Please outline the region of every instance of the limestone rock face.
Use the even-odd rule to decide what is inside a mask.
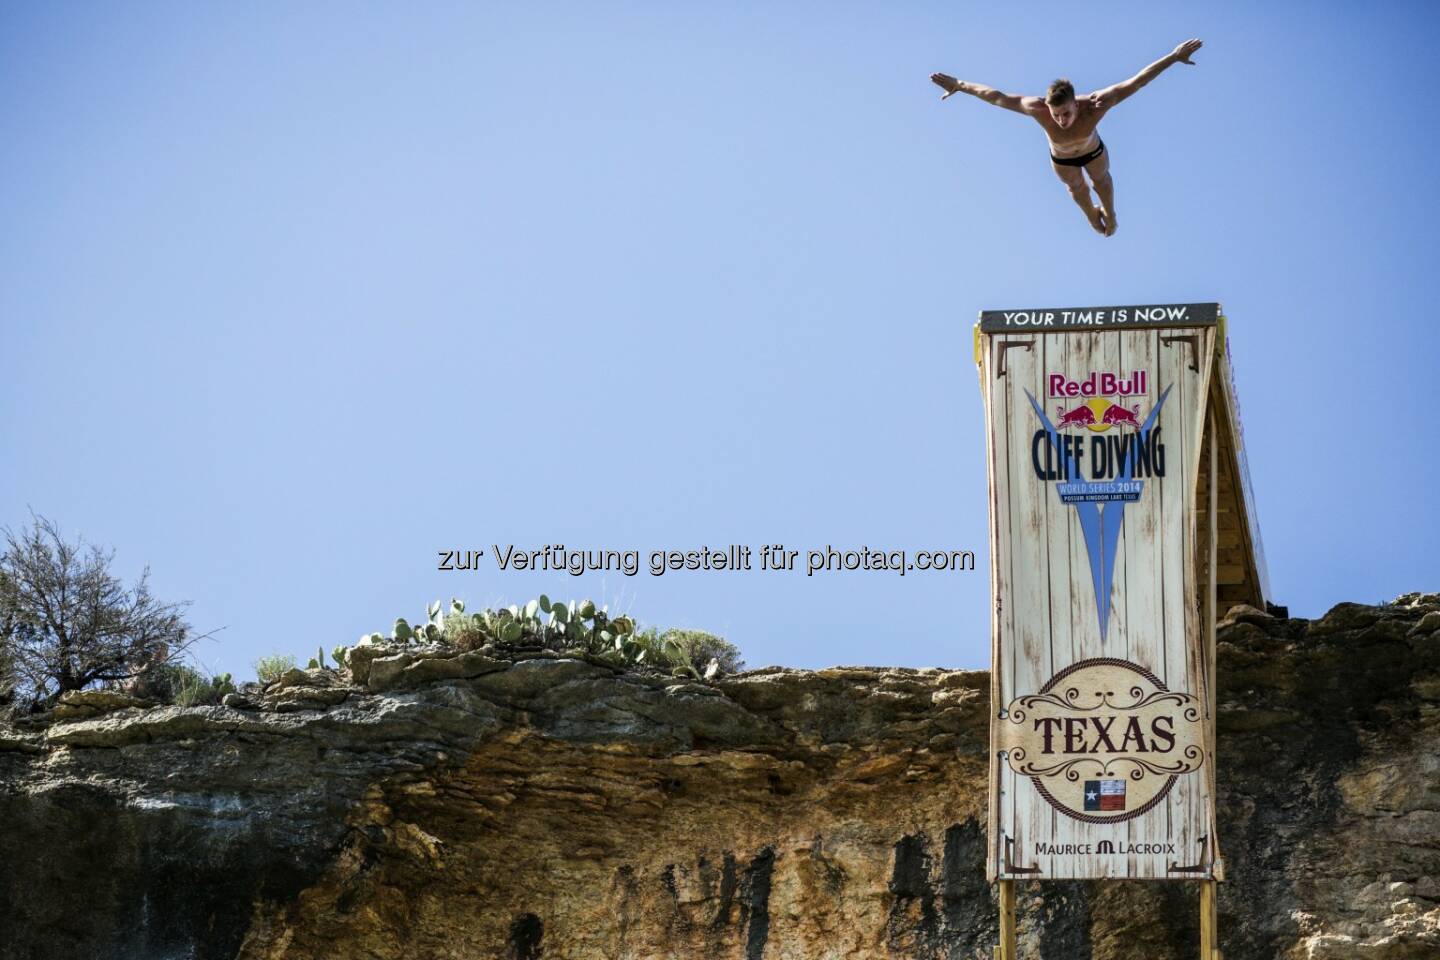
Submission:
[[[466,654],[375,648],[355,676],[300,670],[231,705],[102,712],[37,728],[0,729],[0,960],[85,957],[106,960],[373,960],[440,958],[459,960],[827,960],[840,957],[932,960],[990,957],[997,907],[984,877],[988,676],[979,672],[848,667],[814,671],[765,668],[705,684],[620,673],[606,664],[549,654],[506,660],[490,649]],[[1220,836],[1230,878],[1221,888],[1222,947],[1228,960],[1440,957],[1440,597],[1430,593],[1376,607],[1342,604],[1312,623],[1239,608],[1220,628]],[[1021,954],[1041,958],[1190,958],[1198,951],[1196,886],[1182,883],[1034,883],[1020,886]]]
[[[59,719],[74,719],[91,717],[118,710],[151,706],[153,702],[131,696],[120,692],[101,690],[72,690],[61,694],[54,710],[55,717]]]

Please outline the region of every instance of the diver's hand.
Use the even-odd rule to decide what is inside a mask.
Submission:
[[[931,81],[935,83],[947,92],[941,97],[942,101],[962,91],[960,83],[956,78],[942,73],[935,73],[930,76]]]
[[[1177,46],[1171,55],[1175,62],[1183,63],[1189,65],[1196,65],[1190,58],[1203,44],[1201,40],[1197,39],[1190,39]]]

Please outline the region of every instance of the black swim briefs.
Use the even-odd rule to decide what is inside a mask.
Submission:
[[[1097,147],[1092,151],[1081,156],[1070,158],[1055,157],[1052,153],[1052,161],[1057,164],[1067,166],[1082,167],[1101,156],[1105,149],[1103,142],[1097,137]]]

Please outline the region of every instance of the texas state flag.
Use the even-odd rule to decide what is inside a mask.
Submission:
[[[1090,780],[1085,782],[1084,797],[1084,810],[1089,811],[1123,811],[1125,807],[1125,781],[1121,779],[1115,780]]]

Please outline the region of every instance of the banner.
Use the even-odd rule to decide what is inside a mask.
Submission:
[[[1210,540],[1196,525],[1211,518],[1199,500],[1215,349],[1218,308],[1213,304],[1159,308],[1090,308],[1091,329],[1075,325],[1082,310],[1002,311],[984,313],[976,339],[988,419],[993,591],[990,878],[1203,878],[1211,877],[1215,858],[1214,759],[1205,581],[1197,574],[1197,551]],[[1151,313],[1164,310],[1168,327],[1150,324]]]

